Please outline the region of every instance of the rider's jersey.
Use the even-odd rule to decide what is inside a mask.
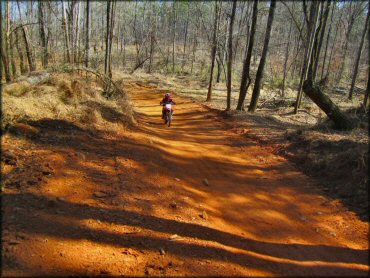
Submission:
[[[167,104],[172,103],[176,104],[176,103],[172,98],[172,97],[167,98],[169,97],[164,97],[160,103],[161,104]]]

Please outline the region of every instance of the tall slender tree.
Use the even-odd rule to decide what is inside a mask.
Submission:
[[[307,26],[307,30],[305,42],[305,49],[303,57],[303,62],[298,90],[296,102],[295,101],[294,113],[297,113],[301,102],[302,94],[302,87],[303,83],[307,76],[310,63],[311,53],[314,39],[314,35],[316,30],[316,26],[318,15],[319,2],[312,1],[311,5],[309,19],[306,13],[306,9],[304,9]]]
[[[85,66],[88,67],[89,67],[89,58],[90,40],[90,0],[86,0],[85,21],[86,19],[85,26]]]
[[[40,37],[42,49],[42,62],[43,68],[46,68],[48,65],[48,53],[46,36],[45,32],[45,28],[44,9],[44,1],[38,0],[38,9],[39,29]]]
[[[211,55],[211,61],[210,78],[208,88],[207,98],[206,101],[208,102],[212,100],[212,96],[213,78],[214,68],[216,56],[217,46],[217,34],[219,15],[219,7],[220,3],[216,0],[215,5],[214,23],[213,30],[212,48]]]
[[[233,0],[232,7],[229,24],[228,45],[228,55],[227,76],[227,108],[225,109],[230,110],[231,108],[231,100],[232,80],[232,75],[233,55],[233,29],[235,16],[237,1]]]
[[[265,63],[266,61],[268,50],[272,25],[274,17],[274,13],[276,5],[276,1],[275,0],[271,0],[270,5],[265,36],[263,48],[259,65],[257,70],[256,79],[254,85],[252,96],[248,111],[253,112],[256,110],[259,97],[260,93],[260,88],[263,76]]]
[[[352,80],[348,98],[351,99],[352,99],[353,95],[353,91],[355,86],[356,78],[357,78],[358,70],[360,59],[362,52],[364,41],[368,27],[369,23],[369,21],[370,5],[369,5],[364,28],[362,33],[361,40],[357,53],[355,64],[354,66]],[[370,53],[367,54],[370,55]]]
[[[246,59],[244,60],[242,76],[240,88],[239,99],[238,98],[237,110],[244,110],[244,102],[247,92],[249,86],[251,82],[250,73],[250,68],[252,53],[254,42],[254,38],[256,30],[258,8],[257,10],[258,4],[258,0],[254,0],[252,18],[252,23],[248,43],[246,46],[247,52]]]

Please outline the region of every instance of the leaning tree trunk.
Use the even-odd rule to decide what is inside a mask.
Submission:
[[[303,84],[302,88],[305,94],[310,97],[311,100],[323,110],[326,114],[334,123],[336,128],[343,130],[349,130],[354,128],[353,122],[339,109],[337,105],[335,105],[327,95],[323,93],[319,87],[315,85],[312,80],[306,80]]]
[[[351,85],[349,93],[349,99],[352,99],[353,93],[354,88],[358,71],[359,63],[361,55],[365,37],[367,28],[368,28],[369,19],[370,9],[370,4],[369,6],[367,15],[364,29],[362,35],[360,44],[357,55],[354,68]],[[367,54],[370,55],[370,53]]]
[[[260,61],[257,72],[251,100],[248,110],[248,111],[253,112],[256,110],[259,97],[260,93],[260,87],[263,76],[264,70],[268,49],[270,37],[272,26],[274,16],[274,12],[276,4],[276,0],[271,0],[266,31],[263,48]]]

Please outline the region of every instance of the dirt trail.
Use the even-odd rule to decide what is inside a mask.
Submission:
[[[174,121],[171,128],[164,126],[160,118],[161,108],[158,103],[164,93],[152,88],[133,83],[126,86],[135,105],[139,126],[131,133],[123,129],[115,132],[84,129],[67,122],[48,120],[31,123],[25,129],[30,134],[27,141],[21,136],[5,137],[2,147],[15,154],[19,148],[25,150],[17,162],[32,161],[20,175],[26,180],[36,178],[40,185],[10,186],[3,191],[3,275],[72,274],[145,275],[244,275],[248,276],[301,275],[367,275],[369,270],[368,253],[368,223],[362,222],[337,201],[327,199],[309,178],[299,172],[283,158],[273,155],[269,149],[232,132],[217,115],[188,99],[176,97]],[[5,176],[10,179],[14,165],[5,170]],[[40,173],[29,175],[38,169]]]

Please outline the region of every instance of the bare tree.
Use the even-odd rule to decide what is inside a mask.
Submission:
[[[64,32],[65,42],[65,50],[66,60],[69,64],[70,63],[72,62],[71,58],[70,43],[70,37],[69,33],[70,33],[68,21],[67,20],[66,9],[64,1],[62,0],[62,7],[63,19],[62,24]]]
[[[265,36],[263,48],[259,65],[257,70],[256,79],[254,85],[251,101],[249,106],[248,111],[253,112],[256,110],[259,97],[260,93],[260,86],[262,81],[267,54],[269,45],[270,37],[272,26],[276,4],[276,0],[271,0],[270,5],[268,18]]]
[[[228,57],[227,78],[227,110],[230,110],[231,106],[231,99],[232,79],[232,74],[233,54],[233,28],[235,16],[237,0],[233,0],[232,9],[232,11],[230,17],[229,27],[228,44]]]
[[[288,39],[286,46],[285,52],[284,65],[283,73],[282,90],[282,97],[286,96],[285,95],[285,87],[287,72],[287,67],[289,55],[289,50],[291,38],[292,28],[293,19],[291,18],[289,26]],[[293,4],[294,6],[294,1]]]
[[[244,102],[248,88],[251,82],[250,73],[250,67],[253,47],[257,21],[257,17],[258,9],[257,11],[258,4],[258,0],[254,0],[253,8],[252,21],[251,30],[250,32],[248,45],[246,47],[247,51],[247,55],[243,66],[242,79],[241,81],[239,97],[237,106],[236,110],[244,110]]]
[[[307,30],[305,44],[305,49],[303,58],[303,62],[297,96],[294,109],[294,113],[297,113],[301,102],[302,94],[302,87],[303,83],[307,76],[310,63],[311,53],[314,40],[318,15],[319,2],[312,2],[311,5],[309,19],[307,15],[306,8],[304,9],[305,13],[305,18],[307,25]],[[305,6],[305,2],[304,3]]]
[[[44,5],[44,1],[38,0],[38,8],[39,28],[41,42],[42,50],[42,62],[43,68],[46,68],[48,65],[48,54],[46,37],[45,32],[44,13],[43,9]]]
[[[208,89],[207,97],[206,101],[211,101],[212,97],[213,75],[214,71],[214,67],[216,55],[217,45],[217,32],[218,26],[219,14],[220,6],[219,8],[220,2],[219,4],[217,0],[215,3],[214,26],[213,27],[213,31],[212,48],[211,55],[211,64],[210,79]]]
[[[85,66],[88,67],[89,67],[89,58],[90,40],[90,0],[86,0],[85,21],[86,19],[85,26]]]
[[[360,59],[363,47],[364,41],[368,27],[369,22],[370,6],[369,4],[369,6],[366,19],[364,28],[362,34],[361,41],[359,46],[355,63],[353,73],[351,85],[349,93],[349,99],[352,99],[353,93],[354,88],[357,76]],[[367,54],[370,55],[370,53]]]
[[[339,70],[339,72],[337,76],[336,81],[338,83],[341,81],[343,74],[347,55],[348,45],[353,28],[354,25],[357,18],[361,15],[363,7],[363,3],[362,1],[354,2],[351,1],[349,6],[348,23],[347,27],[346,32],[343,49],[342,52],[342,57],[341,64]]]

